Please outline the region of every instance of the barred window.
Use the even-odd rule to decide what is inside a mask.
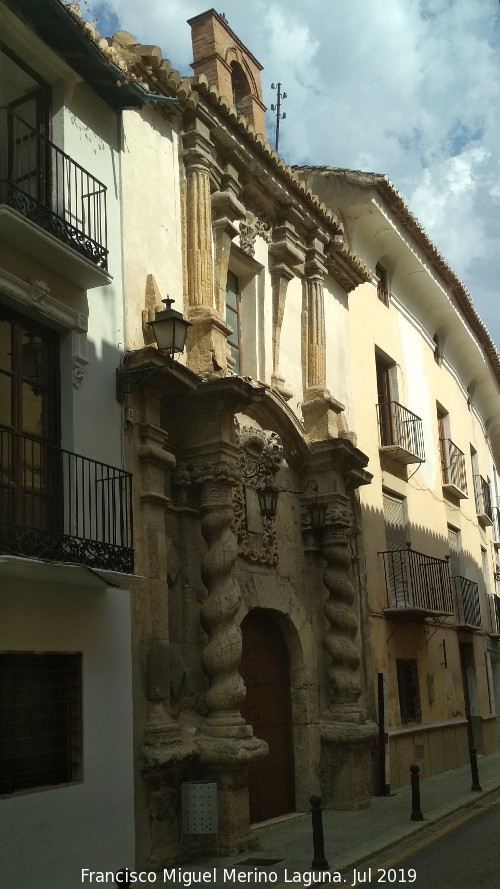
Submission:
[[[71,782],[81,778],[82,753],[82,654],[9,652],[0,654],[0,794],[8,794],[27,789]]]
[[[421,717],[418,679],[417,660],[398,659],[396,663],[401,721],[404,725],[411,722],[421,722]]]

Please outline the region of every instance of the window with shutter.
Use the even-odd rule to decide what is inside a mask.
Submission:
[[[395,552],[393,556],[387,558],[387,578],[392,606],[402,607],[410,601],[409,577],[407,555],[404,510],[404,500],[383,492],[383,504],[386,542],[386,550]]]

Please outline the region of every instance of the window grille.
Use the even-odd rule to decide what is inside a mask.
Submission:
[[[82,667],[80,654],[8,652],[0,654],[0,793],[7,794],[32,788],[65,783],[77,780],[81,777],[82,749]]]
[[[405,660],[401,659],[396,661],[399,698],[401,720],[402,724],[421,721],[421,715],[418,682],[418,673],[416,660]]]

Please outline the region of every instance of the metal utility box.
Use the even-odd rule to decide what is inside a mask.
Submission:
[[[198,782],[182,783],[182,817],[183,833],[192,835],[207,834],[218,834],[217,782]]]

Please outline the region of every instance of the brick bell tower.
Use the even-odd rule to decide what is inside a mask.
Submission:
[[[187,20],[191,30],[193,53],[192,67],[196,76],[204,73],[210,86],[216,86],[219,92],[230,104],[234,104],[253,126],[256,132],[266,137],[265,122],[265,107],[262,100],[260,73],[262,69],[261,65],[233,32],[225,19],[213,9]]]

